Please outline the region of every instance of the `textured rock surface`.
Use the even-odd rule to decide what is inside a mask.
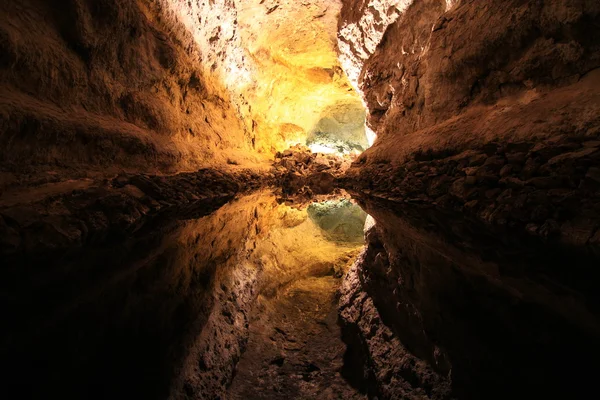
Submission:
[[[282,191],[282,195],[287,198],[297,198],[302,203],[310,199],[315,195],[322,195],[332,193],[338,186],[338,180],[350,166],[352,157],[348,156],[342,157],[319,153],[312,153],[308,147],[297,145],[276,154],[273,171],[278,178]]]
[[[31,1],[3,1],[0,19],[0,44],[2,51],[0,67],[0,112],[3,120],[0,126],[2,186],[25,179],[29,181],[58,180],[61,173],[71,176],[110,173],[115,171],[174,172],[225,161],[232,154],[241,157],[244,151],[251,160],[251,145],[222,84],[212,76],[207,75],[201,64],[201,50],[196,47],[183,29],[165,19],[155,3],[104,0],[100,1],[43,2]]]
[[[210,170],[200,170],[193,173],[184,173],[166,177],[146,175],[121,175],[111,180],[88,182],[85,187],[64,187],[57,193],[43,191],[43,186],[0,204],[0,255],[10,256],[25,254],[29,257],[60,254],[84,246],[124,237],[141,229],[148,222],[174,214],[183,217],[193,218],[202,215],[207,211],[230,200],[236,193],[260,185],[258,175],[246,171],[234,176]]]
[[[364,198],[366,211],[377,220],[376,231],[363,258],[346,280],[341,306],[348,342],[362,344],[367,375],[375,379],[370,389],[383,398],[433,398],[582,397],[594,389],[568,367],[583,363],[589,352],[597,355],[598,299],[590,283],[597,280],[599,218],[597,176],[600,103],[599,38],[600,5],[593,1],[427,1],[396,3],[385,18],[374,12],[384,2],[346,2],[340,18],[340,36],[342,56],[354,61],[348,65],[361,68],[358,84],[368,108],[368,123],[377,135],[376,143],[356,160],[341,183]],[[365,46],[364,33],[374,29],[384,33],[376,48]],[[389,342],[400,343],[392,356]],[[382,207],[373,198],[391,200]]]
[[[320,120],[346,107],[363,108],[359,97],[352,89],[338,61],[336,51],[336,23],[340,5],[339,1],[321,0],[298,1],[265,0],[210,0],[179,1],[163,0],[160,3],[171,23],[181,22],[190,33],[194,42],[203,52],[202,65],[225,85],[251,139],[253,149],[269,156],[297,143],[305,144],[308,135],[315,130]],[[364,137],[364,112],[357,114],[349,124]]]
[[[346,277],[342,289],[340,308],[347,344],[360,343],[364,349],[366,375],[374,378],[370,387],[373,394],[385,399],[406,398],[479,398],[584,397],[595,390],[592,382],[598,368],[572,369],[572,365],[580,365],[600,351],[596,338],[600,331],[599,300],[594,287],[598,277],[598,255],[591,257],[581,250],[559,245],[548,246],[538,239],[489,228],[483,224],[460,214],[442,213],[425,207],[407,206],[365,198],[361,204],[377,223],[367,234],[368,247]]]
[[[600,66],[597,31],[592,28],[599,17],[600,7],[595,1],[559,2],[540,2],[502,1],[492,2],[462,1],[448,12],[446,1],[429,0],[413,3],[387,31],[374,54],[365,64],[361,74],[361,84],[370,113],[369,122],[381,137],[405,134],[434,125],[464,113],[478,104],[493,104],[514,94],[544,93],[557,86],[563,86],[576,82],[591,70]],[[466,137],[478,132],[465,132]],[[442,137],[446,134],[441,130],[438,135]]]
[[[455,153],[451,148],[438,152],[419,152],[411,155],[400,168],[389,163],[363,164],[358,177],[344,177],[347,186],[376,197],[391,200],[398,203],[427,205],[442,211],[458,212],[478,219],[487,224],[505,227],[516,232],[542,237],[549,242],[575,246],[587,246],[589,250],[600,254],[597,232],[600,228],[600,185],[597,174],[600,161],[600,142],[596,136],[558,135],[542,141],[491,142],[482,147]]]

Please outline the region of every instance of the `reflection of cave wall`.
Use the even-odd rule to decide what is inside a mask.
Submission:
[[[594,286],[598,279],[597,259],[563,246],[549,247],[535,238],[507,234],[500,229],[492,229],[463,216],[437,212],[432,210],[372,200],[360,202],[377,223],[367,234],[368,248],[347,278],[342,291],[341,313],[347,329],[356,333],[349,336],[366,347],[368,368],[375,377],[379,398],[430,398],[434,399],[583,398],[593,390],[598,367],[572,368],[588,359],[595,359],[600,353],[597,337],[600,332],[600,319],[597,314],[599,299]]]
[[[333,149],[339,152],[348,152],[355,150],[362,152],[368,147],[367,137],[365,131],[365,111],[361,102],[341,102],[327,108],[322,112],[320,120],[317,123],[310,131],[307,138],[307,145],[318,145]]]
[[[90,237],[81,248],[70,242],[68,248],[40,253],[28,246],[29,254],[1,255],[0,308],[6,328],[0,334],[0,385],[14,398],[114,399],[127,398],[165,399],[170,393],[175,400],[196,394],[200,398],[223,397],[246,340],[250,311],[258,294],[275,295],[280,288],[301,277],[320,276],[340,272],[354,255],[359,243],[333,243],[308,216],[306,208],[300,210],[278,203],[271,192],[259,192],[234,200],[202,218],[180,221],[175,219],[192,217],[180,203],[164,215],[146,216],[143,224],[135,219],[135,207],[144,207],[132,201],[122,200],[131,206],[131,215],[111,205],[124,196],[101,199],[109,217],[119,223],[99,234],[89,225]],[[25,234],[29,242],[39,235],[44,243],[52,245],[46,238],[60,236],[39,222]],[[198,201],[200,216],[217,208],[222,202]],[[15,207],[14,213],[33,219],[35,214],[24,207]],[[82,228],[88,221],[68,220],[72,225]],[[101,222],[102,214],[96,210],[94,221]],[[63,220],[59,232],[68,230]],[[49,221],[62,222],[55,214]],[[6,236],[0,229],[0,240]],[[33,376],[37,384],[29,384]],[[211,186],[205,181],[200,187]]]

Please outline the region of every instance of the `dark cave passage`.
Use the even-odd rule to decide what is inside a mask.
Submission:
[[[0,314],[0,397],[10,399],[167,399],[171,400],[300,399],[441,400],[595,398],[600,338],[600,136],[600,3],[596,0],[185,0],[3,0],[0,4]]]

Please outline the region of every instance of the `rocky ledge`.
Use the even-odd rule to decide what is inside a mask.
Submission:
[[[337,188],[339,180],[349,168],[354,157],[347,155],[342,156],[332,154],[314,153],[307,147],[298,144],[284,151],[276,154],[273,170],[274,174],[280,183],[283,197],[288,198],[293,196],[301,201],[306,201],[317,195],[330,194]]]
[[[131,175],[122,174],[110,180],[90,183],[83,189],[69,190],[45,196],[35,197],[12,204],[0,205],[0,255],[13,256],[23,253],[34,255],[54,254],[107,240],[116,240],[139,230],[152,218],[169,215],[173,217],[197,218],[214,210],[232,198],[238,192],[254,188],[260,185],[260,176],[253,172],[243,171],[235,174],[205,169],[196,172],[165,176],[139,174]]]
[[[343,180],[343,186],[376,197],[402,203],[419,204],[476,217],[487,224],[525,231],[529,234],[575,246],[591,246],[597,249],[600,244],[600,164],[600,137],[559,135],[542,141],[525,141],[505,143],[491,142],[479,148],[458,152],[449,149],[437,152],[431,151],[413,153],[404,164],[398,165],[389,162],[369,163],[366,157],[361,157],[356,166]]]

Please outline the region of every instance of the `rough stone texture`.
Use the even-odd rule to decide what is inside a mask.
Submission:
[[[248,171],[234,175],[226,174],[212,170],[200,170],[193,173],[184,173],[172,176],[132,175],[122,174],[111,180],[90,182],[84,187],[61,188],[59,193],[45,192],[40,188],[0,204],[0,253],[4,256],[17,256],[24,253],[31,257],[59,254],[88,245],[127,236],[143,228],[146,223],[160,217],[167,217],[171,214],[190,217],[199,216],[209,210],[230,200],[236,193],[259,186],[259,176]]]
[[[341,156],[318,153],[312,153],[310,149],[304,146],[296,145],[282,152],[277,152],[274,164],[273,173],[278,179],[284,197],[300,199],[301,203],[310,199],[315,195],[322,195],[331,193],[338,187],[337,181],[348,169],[353,158],[349,156],[339,157]]]
[[[338,46],[340,53],[339,57],[342,65],[354,87],[358,88],[359,77],[364,63],[374,52],[387,27],[396,20],[403,11],[411,4],[413,0],[375,0],[365,1],[343,0],[338,26]]]
[[[387,347],[383,340],[369,341],[374,333],[360,327],[369,325],[369,318],[379,315],[410,355],[422,361],[447,381],[436,381],[433,387],[448,388],[450,397],[471,398],[584,397],[593,391],[587,369],[583,378],[568,367],[586,362],[584,354],[598,352],[598,299],[590,282],[596,282],[600,220],[597,175],[600,123],[599,3],[594,1],[458,1],[424,0],[406,5],[372,52],[365,52],[358,84],[368,108],[368,123],[378,136],[373,146],[358,157],[340,183],[364,200],[365,210],[377,220],[377,239],[368,245],[380,255],[364,259],[348,279],[353,299],[371,299],[364,318],[349,300],[341,304],[342,315],[350,322],[346,341],[362,345],[377,395],[387,399],[413,384],[407,396],[419,396],[428,385],[408,374],[377,375],[377,371],[393,371],[404,355],[371,360],[369,354],[381,354]],[[347,2],[340,17],[340,27],[362,20],[375,12],[364,2]],[[349,46],[339,48],[357,59],[361,45],[360,32],[353,36],[341,33]],[[408,369],[418,376],[424,369],[417,363]],[[378,206],[374,198],[392,201]],[[426,397],[446,396],[444,391]],[[396,389],[390,376],[397,377]]]
[[[458,213],[441,212],[425,207],[403,205],[364,197],[359,203],[377,224],[366,233],[368,247],[345,279],[340,302],[340,315],[345,327],[345,340],[349,345],[360,344],[364,350],[362,357],[366,366],[366,375],[373,378],[370,388],[379,398],[447,398],[478,399],[586,397],[595,391],[593,376],[598,372],[596,366],[573,368],[600,354],[597,339],[600,329],[599,299],[596,291],[598,255],[591,257],[581,250],[559,245],[548,246],[539,239],[488,227],[480,222]]]
[[[566,3],[559,1],[497,1],[491,2],[463,1],[446,13],[447,2],[440,0],[428,0],[414,3],[387,31],[373,56],[366,62],[361,74],[361,85],[369,111],[369,124],[380,136],[405,134],[434,125],[461,114],[478,104],[493,104],[506,97],[519,93],[544,92],[555,87],[576,82],[590,71],[600,66],[599,37],[594,27],[600,17],[600,4],[591,0],[584,0]],[[478,132],[466,132],[469,136]]]
[[[491,142],[482,147],[456,153],[451,149],[441,152],[420,152],[415,154],[399,167],[386,163],[363,165],[357,177],[344,176],[346,185],[369,195],[407,204],[421,204],[474,217],[487,224],[506,227],[517,232],[541,237],[549,242],[575,246],[588,246],[589,250],[600,254],[595,236],[600,228],[600,183],[597,176],[597,166],[600,162],[600,142],[597,137],[558,135],[544,141],[532,142],[528,141],[504,143]]]
[[[243,128],[222,84],[202,69],[200,52],[180,26],[166,23],[155,3],[127,1],[14,1],[3,1],[0,19],[0,45],[2,56],[0,63],[0,129],[2,186],[22,181],[27,173],[38,176],[27,179],[35,181],[59,179],[61,173],[70,177],[112,173],[116,171],[173,172],[192,169],[218,161],[224,164],[227,157],[251,149],[250,139],[245,137]]]
[[[159,3],[171,25],[181,22],[190,34],[194,44],[200,48],[203,56],[201,62],[207,73],[216,75],[231,94],[231,100],[242,120],[253,149],[269,157],[274,153],[297,143],[305,144],[308,135],[314,131],[320,120],[347,107],[364,109],[357,93],[353,91],[338,61],[336,51],[336,23],[340,5],[338,0],[309,0],[300,2],[287,0],[198,0],[186,1],[160,0]],[[349,126],[357,125],[356,130],[364,136],[364,111],[353,117]]]

